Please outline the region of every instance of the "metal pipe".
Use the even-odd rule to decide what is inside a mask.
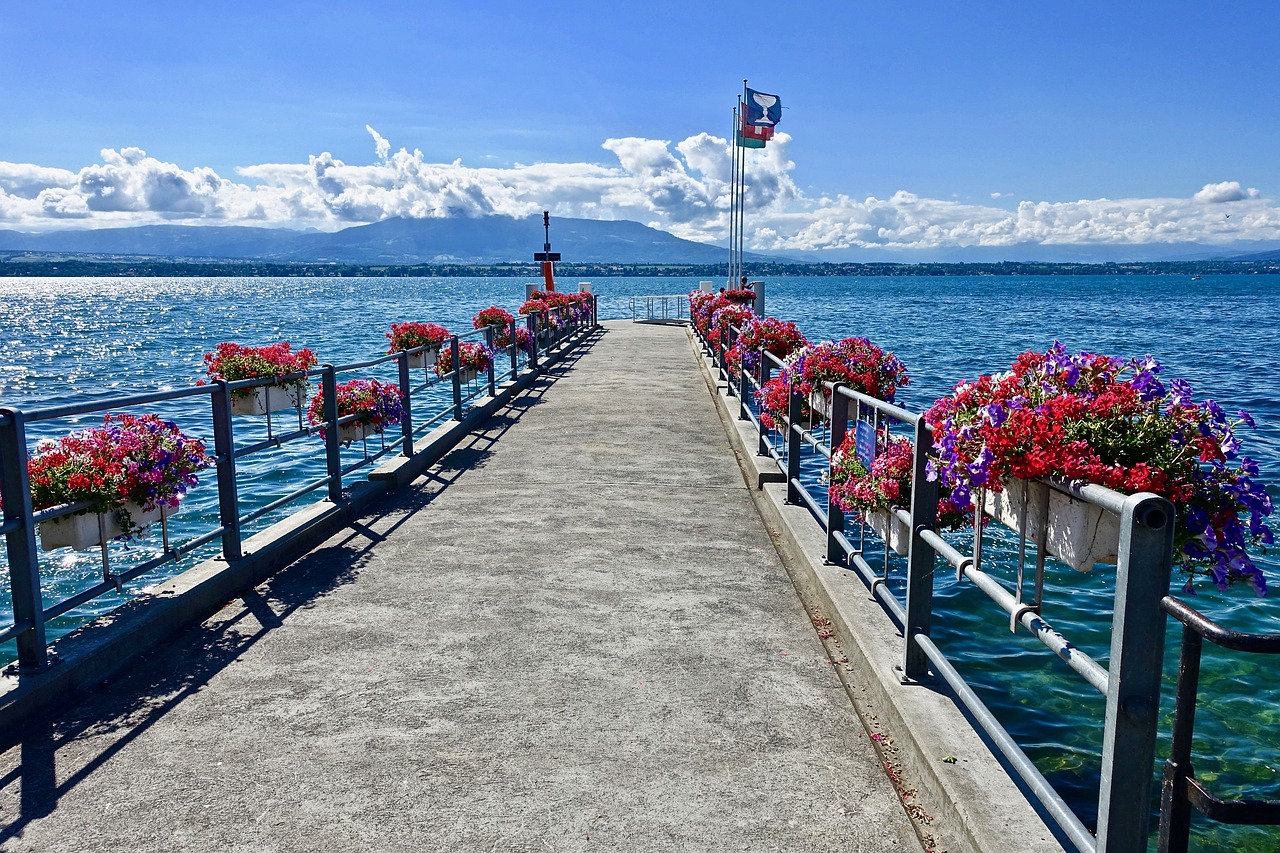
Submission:
[[[28,463],[24,414],[15,408],[2,412],[6,417],[0,428],[0,499],[3,503],[3,516],[9,529],[5,535],[10,577],[10,586],[14,624],[26,624],[30,626],[16,637],[19,673],[34,673],[44,669],[48,662],[40,576],[28,472]]]
[[[222,551],[228,562],[234,562],[242,558],[241,533],[238,518],[238,493],[235,450],[231,414],[231,393],[226,382],[218,380],[211,396],[215,454],[215,474],[218,488],[219,518],[223,532]]]
[[[945,681],[999,751],[1009,762],[1037,799],[1055,819],[1060,827],[1081,853],[1093,853],[1098,849],[1094,837],[1043,776],[929,637],[916,634],[910,638],[918,645],[933,666],[935,673]]]

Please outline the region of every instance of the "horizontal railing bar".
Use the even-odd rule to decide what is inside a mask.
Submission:
[[[929,545],[955,568],[967,569],[973,562],[972,556],[965,554],[941,537],[936,531],[928,530],[923,530],[919,532],[923,541]]]
[[[856,570],[887,612],[896,622],[899,630],[905,625],[906,619],[905,607],[897,599],[888,588],[886,582],[866,560],[861,553],[853,553],[850,558],[850,565]]]
[[[914,426],[922,419],[923,415],[910,412],[894,404],[842,386],[840,390],[841,394],[859,402],[898,420]],[[823,385],[829,390],[834,390],[835,383],[824,380]]]
[[[256,443],[239,448],[232,454],[234,459],[240,459],[267,449],[278,448],[296,439],[310,437],[315,431],[316,427],[304,427],[292,432],[262,440]]]
[[[1280,634],[1254,634],[1241,632],[1226,628],[1173,596],[1165,596],[1160,603],[1162,609],[1192,630],[1219,646],[1230,650],[1267,654],[1280,654]]]
[[[21,518],[15,518],[8,521],[0,522],[0,535],[4,535],[19,530],[22,526]]]
[[[23,620],[1,631],[0,632],[0,644],[13,639],[32,628],[33,624],[31,620]]]
[[[31,519],[32,523],[37,525],[43,522],[72,515],[93,506],[93,501],[86,499],[68,504],[62,504],[33,512]]]
[[[243,525],[247,524],[283,506],[296,500],[318,488],[328,485],[333,477],[325,476],[306,484],[290,493],[255,510],[239,518],[239,522]]]
[[[1280,800],[1261,800],[1241,799],[1225,800],[1215,796],[1196,777],[1189,777],[1185,780],[1187,785],[1187,798],[1190,804],[1210,819],[1221,823],[1233,825],[1280,825]]]
[[[951,687],[957,697],[1031,790],[1042,805],[1052,814],[1066,834],[1082,853],[1093,853],[1096,849],[1096,839],[1044,777],[931,639],[919,633],[913,633],[911,638],[921,649],[933,665],[936,673]]]
[[[67,598],[63,599],[54,605],[44,610],[43,618],[46,623],[107,592],[116,590],[116,584],[112,581],[100,581],[96,585]]]
[[[28,423],[32,422],[71,417],[95,412],[129,408],[156,402],[161,402],[203,395],[210,395],[217,387],[205,385],[186,388],[142,393],[120,397],[115,397],[108,401],[98,400],[60,406],[39,408],[23,412],[23,420]]]
[[[799,495],[811,512],[817,519],[822,530],[826,532],[828,525],[828,516],[826,512],[822,510],[815,500],[801,483],[800,479],[796,478],[791,481]]]
[[[250,378],[241,380],[230,381],[226,383],[228,390],[234,391],[279,384],[289,384],[295,381],[299,382],[307,380],[311,376],[320,373],[320,371],[297,371],[292,373],[275,376]]]
[[[341,365],[335,365],[334,368],[335,373],[341,373],[364,369],[376,366],[390,362],[398,361],[398,353],[392,353],[364,361]]]
[[[969,566],[962,573],[1002,609],[1011,616],[1018,614],[1018,621],[1034,636],[1101,693],[1105,695],[1108,689],[1108,672],[1088,655],[1072,645],[1039,615],[1017,600],[999,581],[985,572]]]
[[[811,432],[800,427],[796,427],[801,438],[808,444],[829,460],[831,457],[831,451],[826,447],[823,439]]]

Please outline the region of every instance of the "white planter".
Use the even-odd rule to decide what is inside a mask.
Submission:
[[[233,395],[231,401],[231,415],[259,415],[287,409],[297,409],[303,405],[306,388],[305,383],[292,382],[255,387],[243,396]]]
[[[461,384],[468,384],[477,380],[479,373],[475,368],[465,367],[461,367],[459,371],[459,380]]]
[[[428,349],[418,353],[412,354],[408,356],[408,366],[411,368],[426,368],[434,366],[437,362],[439,351],[438,349]]]
[[[878,536],[890,546],[895,553],[904,556],[908,555],[911,535],[909,527],[896,517],[881,511],[871,511],[866,513],[867,523]]]
[[[136,504],[127,501],[121,508],[104,514],[84,513],[41,522],[38,527],[42,550],[48,551],[61,547],[68,547],[78,551],[98,546],[124,534],[119,515],[122,510],[128,512],[133,525],[132,534],[140,531],[161,519],[161,509],[158,505],[154,510],[145,512]]]
[[[809,400],[809,404],[816,414],[825,420],[829,420],[831,411],[831,398],[824,395],[822,390],[816,389],[810,392]]]
[[[338,427],[338,433],[339,443],[345,444],[356,441],[361,441],[369,436],[378,434],[381,430],[367,422],[358,421],[347,424],[343,424]]]
[[[1046,491],[1048,511],[1045,551],[1078,571],[1090,571],[1095,563],[1116,564],[1119,534],[1119,517],[1074,496],[1063,493],[1040,482],[1015,479],[1005,483],[1001,493],[984,492],[984,511],[990,516],[1035,542],[1045,524],[1044,511]],[[1026,495],[1026,510],[1024,519],[1023,506],[1024,491]]]

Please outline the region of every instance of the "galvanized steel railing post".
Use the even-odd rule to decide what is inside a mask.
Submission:
[[[484,331],[485,345],[491,354],[490,361],[487,372],[487,381],[489,396],[496,396],[495,376],[496,364],[496,357],[494,357],[494,327],[490,325],[486,325]]]
[[[212,424],[214,438],[215,472],[217,481],[220,523],[223,528],[222,539],[223,558],[231,563],[242,558],[242,546],[238,502],[238,492],[231,412],[231,395],[225,380],[216,380],[211,395]]]
[[[342,500],[342,482],[340,440],[338,429],[338,415],[336,371],[332,364],[325,364],[322,368],[322,392],[324,396],[324,409],[326,424],[326,450],[327,472],[329,477],[328,492],[329,499],[336,504]]]
[[[526,316],[526,326],[531,335],[532,341],[532,345],[528,360],[529,367],[533,370],[537,370],[539,366],[538,351],[539,353],[539,335],[537,325],[537,316],[536,312],[532,312]]]
[[[1187,780],[1193,773],[1191,755],[1203,640],[1199,632],[1184,624],[1170,752],[1165,765],[1162,787],[1157,850],[1161,853],[1187,853],[1191,815],[1191,806],[1188,796]]]
[[[1168,591],[1171,569],[1175,515],[1170,501],[1146,492],[1128,496],[1120,516],[1120,534],[1102,758],[1096,853],[1113,853],[1146,849],[1149,824],[1149,797],[1151,792],[1165,636],[1165,615],[1159,604]]]
[[[738,388],[737,395],[740,402],[738,420],[749,420],[749,401],[750,387],[749,372],[746,367],[744,362],[740,362],[738,376]]]
[[[402,430],[402,454],[410,458],[413,454],[413,436],[410,369],[408,361],[409,357],[407,351],[400,351],[397,358],[399,390],[402,397],[403,411],[401,424]]]
[[[722,365],[726,383],[726,392],[729,397],[735,396],[738,390],[735,386],[734,377],[727,360],[728,351],[732,349],[734,343],[736,338],[735,329],[732,325],[727,325],[723,339],[726,345],[724,352]]]
[[[461,379],[460,343],[458,335],[453,335],[450,349],[453,401],[455,420],[461,422],[463,418],[463,405]]]
[[[850,398],[839,392],[844,387],[844,383],[838,383],[832,388],[831,411],[830,447],[829,473],[834,474],[836,451],[845,440],[849,416],[849,406]],[[845,555],[836,538],[837,533],[843,533],[845,528],[845,515],[842,509],[831,501],[828,494],[826,563],[831,564],[844,565]]]
[[[517,324],[514,318],[513,318],[507,331],[509,338],[509,351],[511,367],[511,379],[515,380],[518,374],[518,356],[519,350],[517,334]]]
[[[802,440],[800,423],[802,399],[798,389],[790,386],[788,402],[788,423],[786,437],[787,458],[786,463],[787,489],[786,504],[800,504],[800,497],[797,484],[801,473],[801,456]]]
[[[769,380],[771,369],[770,365],[762,349],[761,354],[758,379],[758,387],[763,389]],[[758,431],[758,439],[757,456],[764,457],[769,455],[770,446],[767,436],[767,430],[762,427]]]
[[[25,424],[21,412],[13,409],[0,409],[0,429],[0,498],[3,502],[3,518],[5,522],[18,521],[21,526],[5,535],[10,574],[13,618],[15,627],[27,623],[28,627],[16,639],[19,673],[35,673],[48,665],[46,634],[40,577],[27,463]]]
[[[933,548],[922,539],[921,532],[935,530],[938,505],[939,488],[937,480],[930,481],[926,475],[928,454],[932,441],[928,425],[922,418],[916,424],[910,513],[912,519],[907,572],[902,676],[906,680],[919,680],[928,674],[928,658],[914,639],[916,635],[930,636],[936,555]]]

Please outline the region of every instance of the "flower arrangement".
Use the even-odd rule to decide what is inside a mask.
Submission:
[[[122,508],[127,502],[146,512],[161,506],[175,508],[188,489],[198,483],[196,472],[213,464],[202,441],[183,434],[174,423],[152,415],[107,414],[102,426],[76,431],[57,440],[42,439],[27,464],[34,511],[74,502],[91,501],[85,512],[104,513]],[[122,529],[127,533],[135,526],[127,511],[121,510]]]
[[[747,322],[734,344],[726,354],[726,361],[733,374],[737,375],[744,366],[750,373],[757,373],[760,365],[759,350],[764,349],[783,360],[808,343],[793,321],[782,321],[772,317],[752,317]]]
[[[404,322],[392,324],[391,330],[386,336],[390,341],[388,354],[425,346],[437,349],[451,337],[449,331],[443,326],[433,323]]]
[[[863,517],[872,512],[887,512],[896,506],[909,507],[911,502],[914,444],[911,440],[891,435],[887,430],[880,430],[876,437],[876,453],[869,470],[856,455],[856,435],[851,430],[832,458],[829,489],[830,501],[845,512]],[[971,524],[973,514],[962,512],[947,489],[943,489],[939,497],[937,524],[940,530],[957,530]]]
[[[495,326],[507,329],[515,319],[510,312],[496,306],[490,306],[477,313],[473,319],[473,328],[481,329],[487,326]]]
[[[510,328],[515,319],[511,313],[497,306],[491,306],[483,309],[474,316],[472,321],[474,329],[482,329],[490,326],[494,327],[493,336],[494,347],[504,348],[510,346]]]
[[[1272,501],[1256,478],[1258,464],[1240,455],[1236,428],[1254,423],[1245,411],[1232,420],[1214,400],[1195,404],[1190,386],[1183,380],[1161,381],[1162,366],[1150,358],[1127,360],[1087,353],[1070,354],[1058,342],[1045,353],[1027,352],[1017,357],[1010,372],[958,384],[951,396],[938,400],[924,415],[933,429],[938,460],[930,474],[940,478],[962,510],[971,508],[973,488],[1000,492],[1009,478],[1035,479],[1054,476],[1081,483],[1097,483],[1122,492],[1146,491],[1169,498],[1176,510],[1175,559],[1188,575],[1207,575],[1220,589],[1235,581],[1248,581],[1259,595],[1266,594],[1265,578],[1247,554],[1249,545],[1273,543],[1273,534],[1263,519],[1272,512]]]
[[[810,345],[798,351],[798,356],[779,373],[786,381],[797,386],[801,393],[814,398],[816,406],[818,392],[828,401],[831,395],[824,382],[843,382],[853,390],[887,401],[893,401],[897,389],[909,385],[909,378],[904,365],[892,352],[887,353],[864,337],[850,337],[837,342],[826,342]]]
[[[304,372],[317,365],[317,358],[310,349],[304,348],[293,353],[289,342],[285,341],[267,346],[255,347],[229,343],[218,343],[214,353],[205,353],[204,358],[209,379],[231,382],[250,379],[263,379]],[[233,396],[246,396],[252,393],[252,389],[238,389]]]
[[[573,295],[552,291],[534,291],[526,302],[522,304],[518,310],[519,315],[535,315],[535,326],[540,329],[547,328],[558,329],[563,328],[565,322],[573,312],[576,303]]]
[[[359,425],[374,433],[381,433],[385,427],[399,423],[404,415],[404,401],[398,386],[373,379],[354,379],[336,386],[336,400],[339,419],[350,415],[360,415],[359,420],[351,422],[351,426]],[[311,398],[307,411],[308,422],[313,425],[322,425],[326,423],[323,393],[318,393]],[[326,437],[326,431],[323,427],[318,431],[322,439]]]
[[[710,330],[707,336],[710,343],[715,347],[727,337],[729,326],[741,327],[754,316],[751,306],[729,303],[715,311],[711,318]]]
[[[488,347],[480,343],[463,341],[459,345],[459,366],[462,371],[471,370],[478,372],[487,372],[493,363],[493,353]],[[435,366],[435,370],[438,376],[445,376],[452,372],[452,345],[443,349]]]
[[[690,309],[690,316],[694,326],[703,338],[710,336],[712,317],[717,310],[731,304],[722,293],[711,293],[698,290],[689,293]]]
[[[532,355],[535,348],[535,337],[527,328],[517,327],[515,331],[515,345],[528,356]]]
[[[724,295],[725,299],[732,303],[749,305],[754,303],[757,295],[754,290],[747,288],[727,290]]]
[[[754,393],[760,409],[760,423],[766,430],[782,429],[785,425],[789,409],[790,387],[786,380],[780,376],[775,376]],[[800,419],[805,420],[812,418],[812,411],[806,398],[801,398]]]

